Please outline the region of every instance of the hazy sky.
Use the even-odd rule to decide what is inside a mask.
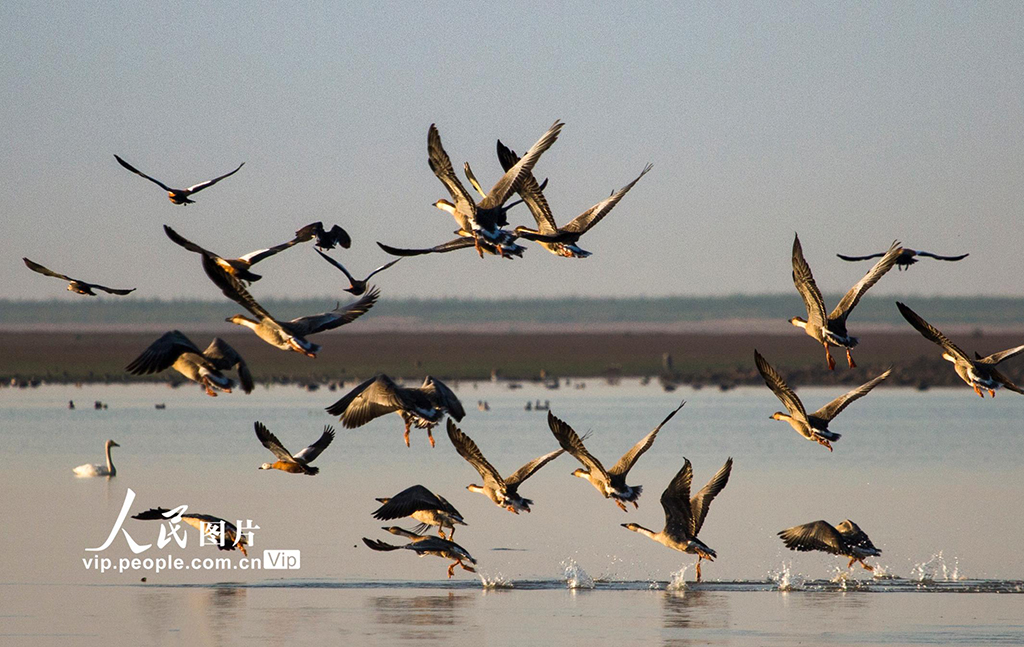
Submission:
[[[2,298],[79,297],[22,266],[22,255],[73,276],[118,287],[138,287],[138,297],[219,297],[194,256],[165,239],[162,224],[227,257],[287,240],[299,226],[316,220],[343,225],[353,236],[353,249],[333,253],[354,272],[365,272],[389,259],[373,241],[414,248],[450,240],[456,223],[431,203],[448,195],[427,167],[426,130],[435,121],[456,167],[468,160],[488,188],[498,177],[496,138],[523,152],[558,118],[566,123],[562,136],[536,167],[558,222],[566,221],[634,178],[649,161],[655,168],[581,244],[595,254],[586,260],[561,259],[532,244],[522,260],[479,259],[472,251],[405,259],[377,281],[386,296],[647,295],[759,293],[791,291],[790,248],[796,230],[822,290],[845,291],[870,265],[842,263],[833,254],[881,251],[896,237],[915,249],[972,255],[958,264],[925,262],[881,280],[875,293],[1020,294],[1024,285],[1021,207],[1024,202],[1024,2],[756,3],[488,3],[488,7],[432,2],[249,3],[0,2],[0,126],[2,130]],[[255,296],[340,295],[340,276],[305,245],[259,265]],[[246,164],[239,173],[201,194],[187,207],[172,205],[159,188],[116,165],[114,152],[171,186],[187,186]],[[512,224],[533,224],[522,206],[511,214]]]

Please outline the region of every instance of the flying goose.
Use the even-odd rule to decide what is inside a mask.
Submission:
[[[70,277],[53,271],[27,258],[23,257],[23,261],[28,268],[38,273],[68,281],[67,290],[84,295],[93,296],[97,296],[92,289],[98,289],[111,294],[120,295],[127,295],[136,289],[122,289],[110,288],[102,285],[91,283],[76,279]]]
[[[333,428],[326,425],[323,432],[318,440],[293,456],[281,443],[274,434],[261,423],[257,421],[254,425],[256,435],[260,442],[279,459],[273,463],[264,463],[258,468],[262,470],[277,469],[285,472],[315,476],[319,471],[318,467],[308,465],[314,460],[330,445],[335,436]]]
[[[215,533],[219,535],[223,527],[223,535],[215,542],[220,550],[231,551],[237,549],[241,551],[243,556],[247,556],[248,538],[245,534],[239,535],[236,526],[230,522],[218,517],[205,514],[188,513],[180,515],[180,520],[203,533]],[[132,516],[135,520],[149,520],[170,521],[179,515],[171,514],[172,510],[164,508],[153,508],[149,510]]]
[[[561,455],[566,450],[560,449],[538,457],[524,465],[506,479],[502,478],[499,472],[489,463],[473,440],[464,433],[449,419],[447,426],[448,435],[457,452],[478,472],[483,480],[483,486],[473,484],[466,487],[468,491],[487,495],[496,505],[518,515],[520,511],[530,512],[533,501],[518,494],[518,486],[547,463]]]
[[[410,447],[410,426],[426,429],[431,447],[436,446],[431,430],[448,414],[460,422],[465,415],[465,410],[455,393],[441,381],[428,375],[420,387],[401,387],[385,374],[380,374],[355,387],[338,401],[325,409],[331,415],[339,415],[345,428],[359,427],[378,417],[397,411],[405,422],[404,442]]]
[[[214,338],[206,350],[201,352],[191,340],[177,329],[164,334],[126,367],[126,371],[134,375],[144,375],[157,373],[170,368],[203,386],[209,396],[216,397],[215,388],[230,394],[235,382],[221,372],[237,367],[239,379],[246,394],[251,393],[254,388],[253,378],[244,360],[233,348],[220,338]]]
[[[890,375],[892,368],[866,383],[833,400],[816,411],[808,414],[798,396],[786,383],[781,376],[755,349],[755,362],[758,370],[767,385],[785,406],[790,413],[774,412],[769,419],[786,421],[799,433],[806,438],[817,442],[832,451],[831,441],[837,441],[842,435],[829,430],[828,426],[835,417],[852,402],[864,396]]]
[[[792,325],[803,328],[807,334],[824,345],[829,370],[834,370],[835,362],[829,351],[829,344],[846,348],[848,363],[851,368],[856,366],[851,354],[851,349],[859,343],[859,339],[849,334],[846,328],[846,320],[852,310],[866,291],[891,269],[903,250],[896,240],[884,255],[858,283],[851,288],[831,313],[826,316],[824,302],[820,291],[816,285],[810,269],[804,258],[799,237],[795,235],[792,253],[792,274],[794,283],[804,302],[807,312],[807,320],[795,316],[789,320]]]
[[[995,368],[1001,362],[1024,352],[1024,345],[1002,351],[982,358],[977,352],[974,359],[971,358],[937,329],[923,319],[903,303],[897,301],[897,307],[904,318],[927,339],[942,347],[944,351],[942,357],[954,364],[954,369],[963,381],[973,388],[976,393],[983,398],[982,388],[989,391],[991,397],[995,398],[995,390],[1001,386],[1024,395],[1024,391],[1017,386]]]
[[[256,335],[271,345],[283,350],[289,350],[301,353],[313,359],[322,346],[306,340],[307,336],[336,328],[353,321],[368,311],[376,302],[379,297],[379,290],[372,288],[367,295],[343,308],[339,305],[335,310],[285,321],[278,321],[250,295],[240,281],[227,272],[209,255],[202,254],[202,263],[208,277],[221,289],[224,294],[247,309],[257,319],[252,319],[242,314],[237,314],[225,320],[252,329]]]
[[[367,289],[368,281],[376,274],[389,268],[401,260],[400,258],[391,261],[375,269],[363,280],[355,279],[347,270],[344,266],[334,259],[318,250],[316,250],[321,257],[343,273],[348,279],[351,286],[343,290],[356,296],[360,296],[365,293]]]
[[[486,253],[508,259],[515,257],[521,257],[526,248],[514,243],[516,235],[512,234],[502,242],[493,244],[485,240],[475,238],[470,234],[466,234],[461,231],[455,232],[460,236],[452,240],[427,248],[398,248],[377,242],[378,246],[388,254],[402,257],[423,255],[433,253],[445,253],[461,249],[474,248]]]
[[[325,250],[333,249],[337,244],[346,249],[351,248],[351,239],[348,233],[338,225],[334,225],[330,230],[325,230],[322,223],[318,221],[310,226],[316,239],[315,246],[320,249]]]
[[[638,508],[637,500],[642,492],[642,486],[628,486],[625,481],[629,471],[642,454],[652,446],[660,429],[685,405],[685,400],[649,433],[624,454],[612,468],[606,470],[599,461],[588,452],[579,436],[568,424],[556,417],[549,411],[547,419],[550,428],[562,448],[577,459],[584,467],[573,472],[573,476],[587,479],[605,498],[610,498],[624,511],[628,511],[623,502],[632,502]]]
[[[915,250],[908,248],[904,248],[896,260],[897,269],[901,271],[918,262],[917,257],[926,257],[946,261],[958,261],[966,258],[970,254],[964,254],[956,256],[943,256],[925,251]],[[882,257],[887,253],[885,252],[878,253],[862,256],[851,256],[840,254],[836,255],[841,259],[847,261],[859,261]]]
[[[565,257],[587,258],[592,253],[582,249],[576,244],[581,236],[586,233],[610,212],[633,186],[653,167],[649,163],[636,179],[585,211],[563,227],[558,227],[540,186],[530,171],[522,174],[515,186],[516,191],[527,205],[537,224],[537,229],[532,229],[522,226],[517,226],[514,231],[520,237],[537,242],[551,253]],[[506,171],[514,167],[519,158],[514,151],[508,148],[499,140],[497,144],[497,151],[500,163]]]
[[[484,241],[498,247],[499,251],[504,252],[503,245],[513,246],[515,237],[501,228],[508,224],[505,204],[513,192],[514,185],[523,173],[530,172],[541,156],[557,139],[563,124],[557,120],[552,126],[514,166],[510,168],[479,203],[475,202],[456,175],[449,157],[443,147],[436,125],[432,124],[428,131],[428,162],[431,169],[448,190],[453,202],[439,199],[434,206],[451,214],[459,225],[458,234],[472,236],[481,258],[484,254],[479,242]]]
[[[697,538],[708,513],[712,500],[727,486],[733,461],[730,456],[723,466],[705,486],[691,500],[690,495],[692,476],[692,467],[689,459],[684,459],[684,465],[669,484],[663,493],[660,500],[665,513],[666,522],[663,530],[655,532],[635,523],[620,524],[625,528],[643,535],[674,550],[698,555],[696,566],[696,581],[701,582],[701,562],[705,559],[712,562],[717,556],[716,552]]]
[[[460,512],[443,497],[435,494],[422,485],[414,485],[391,497],[379,498],[375,499],[383,505],[371,514],[377,520],[391,520],[410,516],[421,524],[414,530],[420,534],[430,526],[438,526],[438,532],[441,538],[453,539],[456,525],[467,525]],[[445,527],[451,528],[451,534],[446,536],[444,532]]]
[[[115,154],[115,158],[120,165],[126,169],[156,184],[168,192],[169,199],[173,204],[184,205],[190,204],[195,201],[189,199],[191,195],[211,186],[237,172],[244,165],[244,161],[236,169],[228,173],[210,180],[196,184],[184,189],[173,189],[156,179],[141,172],[132,166]]]
[[[398,528],[399,527],[384,527],[383,529],[393,534],[409,538],[411,542],[405,545],[397,546],[380,541],[363,538],[364,543],[370,548],[377,551],[390,551],[402,549],[412,550],[420,556],[431,555],[453,560],[452,564],[448,568],[448,579],[452,578],[454,574],[454,569],[456,565],[467,571],[476,573],[475,569],[463,563],[463,559],[475,565],[477,561],[464,548],[449,540],[432,536],[425,536]]]
[[[183,237],[170,227],[164,224],[164,230],[167,236],[175,243],[188,250],[208,257],[220,266],[227,272],[241,281],[249,283],[260,280],[261,276],[250,271],[251,266],[295,245],[312,239],[312,234],[308,226],[296,232],[296,237],[289,241],[270,248],[258,250],[234,259],[227,259],[207,250]]]
[[[106,464],[86,464],[73,468],[74,474],[78,477],[98,477],[102,476],[111,477],[116,476],[116,469],[112,462],[111,453],[111,448],[121,446],[113,440],[107,440],[105,443],[105,450]]]
[[[873,571],[873,567],[863,561],[865,557],[881,555],[882,551],[874,546],[869,537],[853,522],[847,519],[835,527],[823,520],[816,521],[792,527],[777,533],[789,549],[803,552],[816,550],[850,557],[848,568],[852,567],[858,561],[865,570]]]

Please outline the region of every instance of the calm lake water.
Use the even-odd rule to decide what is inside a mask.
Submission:
[[[0,391],[0,446],[6,465],[0,476],[5,526],[0,536],[0,644],[332,644],[493,644],[596,643],[696,645],[881,644],[1024,644],[1024,596],[1024,554],[1018,549],[1024,532],[1023,401],[1009,392],[983,401],[966,388],[920,392],[882,387],[845,410],[832,427],[843,435],[832,454],[768,417],[780,404],[766,388],[664,392],[654,384],[588,382],[585,389],[462,383],[456,389],[469,413],[460,425],[503,475],[556,446],[542,412],[523,410],[526,401],[544,400],[580,433],[593,432],[586,446],[607,466],[684,399],[688,401],[630,473],[629,483],[645,485],[639,509],[624,513],[571,473],[579,464],[564,455],[537,472],[521,489],[535,503],[532,514],[512,515],[464,486],[481,481],[438,428],[434,450],[420,429],[405,448],[400,417],[391,414],[356,430],[345,430],[322,410],[345,393],[281,387],[209,398],[197,388],[84,386]],[[139,544],[154,544],[138,558],[228,558],[233,570],[107,570],[86,567],[82,560],[134,558],[123,533],[104,551],[93,552],[110,534],[130,488],[136,494],[130,512],[188,504],[189,511],[254,522],[252,556],[279,549],[301,551],[297,570],[239,570],[240,553],[199,546],[198,531],[184,526],[188,546],[157,546],[161,523],[127,520],[122,528]],[[468,519],[455,538],[478,559],[479,576],[459,570],[447,581],[445,559],[369,551],[362,536],[401,543],[370,516],[377,501],[418,482],[447,497]],[[720,555],[703,566],[704,583],[692,583],[694,559],[619,527],[630,520],[658,531],[665,521],[657,498],[686,457],[693,463],[696,490],[731,456],[735,461],[731,480],[712,507],[700,537]],[[847,571],[842,557],[786,551],[775,532],[814,519],[855,520],[882,550],[875,578],[865,570]],[[316,439],[325,424],[335,424],[339,436],[316,462],[323,471],[315,478],[256,469],[271,457],[252,433],[254,420],[261,420],[294,452]],[[114,479],[77,479],[70,470],[76,465],[101,462],[104,440],[116,439]],[[839,395],[840,389],[804,388],[799,393],[810,409]],[[476,401],[487,400],[490,411],[478,411]],[[96,399],[110,408],[93,410]]]

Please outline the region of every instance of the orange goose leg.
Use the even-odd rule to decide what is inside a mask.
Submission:
[[[972,386],[977,394],[984,399],[984,395],[976,384],[972,384]]]
[[[851,350],[847,347],[846,352],[848,363],[850,368],[856,368],[856,364],[853,359],[852,357]]]
[[[835,361],[831,355],[829,349],[829,345],[827,341],[823,343],[825,349],[827,364],[830,370],[834,370],[835,366]]]
[[[701,562],[703,558],[700,555],[696,564],[696,582],[702,582],[701,567]]]
[[[405,423],[404,440],[407,447],[411,447],[410,442],[410,425],[408,421]]]

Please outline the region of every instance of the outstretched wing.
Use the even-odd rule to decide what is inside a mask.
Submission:
[[[200,351],[191,340],[178,330],[174,330],[166,333],[153,343],[125,368],[127,372],[134,375],[141,375],[157,373],[170,368],[183,353],[190,352],[200,356]]]
[[[406,548],[411,548],[411,545],[400,546],[389,544],[384,542],[363,537],[362,540],[368,547],[376,551],[391,551]]]
[[[787,384],[780,375],[755,349],[755,362],[759,372],[767,385],[784,405],[792,417],[806,421],[806,414],[804,406],[793,390]]]
[[[329,312],[297,318],[290,321],[284,326],[293,333],[304,336],[334,329],[346,324],[350,323],[364,314],[375,304],[380,295],[380,290],[374,287],[365,295],[358,300],[343,307],[339,307]]]
[[[365,280],[367,281],[371,278],[376,274],[385,270],[389,268],[401,260],[400,258],[391,261],[375,269],[368,274]]]
[[[465,415],[465,411],[461,402],[452,390],[445,384],[439,380],[428,375],[425,379],[423,384],[420,388],[432,399],[436,406],[446,409],[449,415],[457,421],[461,421]]]
[[[876,386],[890,375],[892,369],[890,368],[883,373],[866,383],[835,399],[822,407],[811,415],[826,421],[830,421],[851,403],[856,400],[864,396]]]
[[[445,185],[455,204],[457,212],[472,214],[475,210],[475,204],[471,196],[462,184],[455,172],[449,157],[442,145],[438,131],[435,124],[431,124],[428,130],[428,163],[437,178]]]
[[[562,228],[563,230],[582,234],[588,231],[609,213],[639,180],[653,168],[653,164],[648,164],[637,178],[604,200],[598,203],[575,218]]]
[[[897,302],[898,309],[903,317],[917,330],[927,339],[939,345],[951,355],[958,359],[968,363],[973,363],[969,356],[937,329],[932,326],[903,303]]]
[[[414,485],[387,499],[385,503],[372,513],[373,518],[380,520],[391,520],[406,517],[420,510],[443,510],[452,507],[422,485]]]
[[[624,477],[643,453],[647,451],[653,444],[660,429],[685,405],[685,401],[682,401],[679,406],[675,409],[660,423],[650,432],[633,446],[630,450],[626,452],[612,468],[608,470],[608,475],[620,475]]]
[[[858,261],[867,260],[884,256],[886,252],[881,252],[877,253],[863,256],[851,256],[840,254],[835,254],[841,259],[847,261]]]
[[[274,321],[273,317],[255,300],[239,280],[218,264],[214,256],[207,254],[201,254],[202,266],[208,277],[222,292],[226,296],[237,303],[262,320]]]
[[[539,232],[546,235],[552,235],[557,233],[558,229],[549,205],[540,186],[531,172],[521,173],[518,181],[513,187],[526,204],[537,224]],[[510,170],[518,163],[520,159],[513,150],[505,146],[499,139],[496,145],[498,159],[502,167],[506,172]]]
[[[820,520],[786,529],[777,533],[782,539],[787,548],[802,552],[818,550],[834,554],[844,554],[846,549],[842,537],[836,529],[824,520]]]
[[[566,450],[560,449],[534,459],[524,465],[506,479],[505,482],[508,488],[513,490],[534,473],[549,462],[562,454]]]
[[[457,451],[480,475],[484,481],[485,487],[501,490],[505,488],[506,483],[499,473],[487,460],[479,449],[475,442],[459,429],[449,417],[447,424],[447,432],[451,442]]]
[[[512,192],[515,185],[523,173],[531,172],[540,157],[557,139],[560,131],[564,124],[556,120],[548,130],[526,153],[520,160],[501,177],[479,204],[480,209],[494,209],[500,207],[505,203]]]
[[[254,423],[255,433],[260,442],[280,460],[289,463],[298,463],[295,459],[271,431],[258,421]]]
[[[811,271],[804,257],[798,235],[794,239],[792,254],[792,276],[794,284],[804,302],[807,313],[807,320],[809,325],[821,327],[825,326],[825,307],[822,295],[815,282]]]
[[[75,281],[75,279],[53,271],[39,264],[34,262],[27,258],[23,257],[23,261],[28,268],[38,273],[48,276],[59,278],[68,281]]]
[[[173,229],[165,224],[163,228],[168,238],[180,246],[190,251],[201,254],[213,257],[219,256],[185,238],[179,234]]]
[[[240,261],[246,262],[251,266],[274,255],[300,243],[305,242],[305,237],[297,235],[296,237],[284,243],[265,249],[254,251],[239,258]]]
[[[355,428],[363,425],[375,418],[402,409],[406,404],[400,393],[400,388],[387,376],[382,374],[366,381],[357,386],[335,403],[325,410],[331,415],[339,415],[343,424],[346,428]]]
[[[450,241],[429,248],[409,249],[392,247],[379,242],[377,243],[379,247],[387,253],[392,255],[405,257],[408,256],[415,256],[432,253],[444,253],[475,246],[475,240],[471,237],[459,237]]]
[[[186,191],[190,193],[195,193],[215,184],[220,181],[234,174],[243,166],[245,162],[242,162],[237,168],[230,172],[210,180],[193,185],[187,188]]]
[[[240,381],[245,393],[251,393],[254,389],[254,383],[252,375],[246,363],[239,353],[220,337],[214,338],[203,354],[218,370],[228,370],[237,366]]]
[[[549,410],[547,418],[550,429],[562,448],[572,455],[586,467],[590,472],[601,474],[607,479],[608,473],[599,461],[588,452],[578,434],[566,423],[556,417]]]
[[[917,251],[916,254],[918,256],[922,256],[945,261],[958,261],[963,259],[970,255],[969,253],[955,256],[943,256],[932,253],[925,251]]]
[[[674,477],[662,494],[660,501],[666,515],[666,526],[665,531],[669,536],[677,538],[690,538],[694,537],[690,496],[690,492],[692,477],[692,467],[689,459],[684,459],[684,465]]]
[[[886,253],[866,274],[860,281],[851,288],[828,316],[829,321],[844,322],[851,311],[857,304],[864,293],[895,265],[903,250],[898,241],[894,241]]]
[[[724,465],[714,476],[693,498],[690,502],[692,527],[691,528],[692,536],[697,536],[708,513],[711,503],[727,484],[730,476],[733,461],[730,456]]]
[[[994,366],[1007,359],[1017,355],[1024,351],[1024,346],[1020,346],[995,353],[978,360],[978,364],[984,364]]]
[[[295,455],[295,460],[308,464],[317,458],[331,443],[335,437],[334,429],[330,426],[325,426],[322,434],[316,441],[299,452]]]
[[[355,284],[355,280],[343,265],[331,257],[318,250],[314,250],[326,261],[345,274],[351,284]],[[396,261],[402,259],[396,259]]]
[[[106,292],[111,294],[120,295],[126,295],[136,290],[135,288],[129,289],[120,289],[112,288],[97,284],[88,284],[90,288],[98,289]]]
[[[156,184],[166,191],[171,192],[174,190],[158,180],[141,172],[129,164],[117,155],[115,153],[114,157],[121,166],[130,171]]]

